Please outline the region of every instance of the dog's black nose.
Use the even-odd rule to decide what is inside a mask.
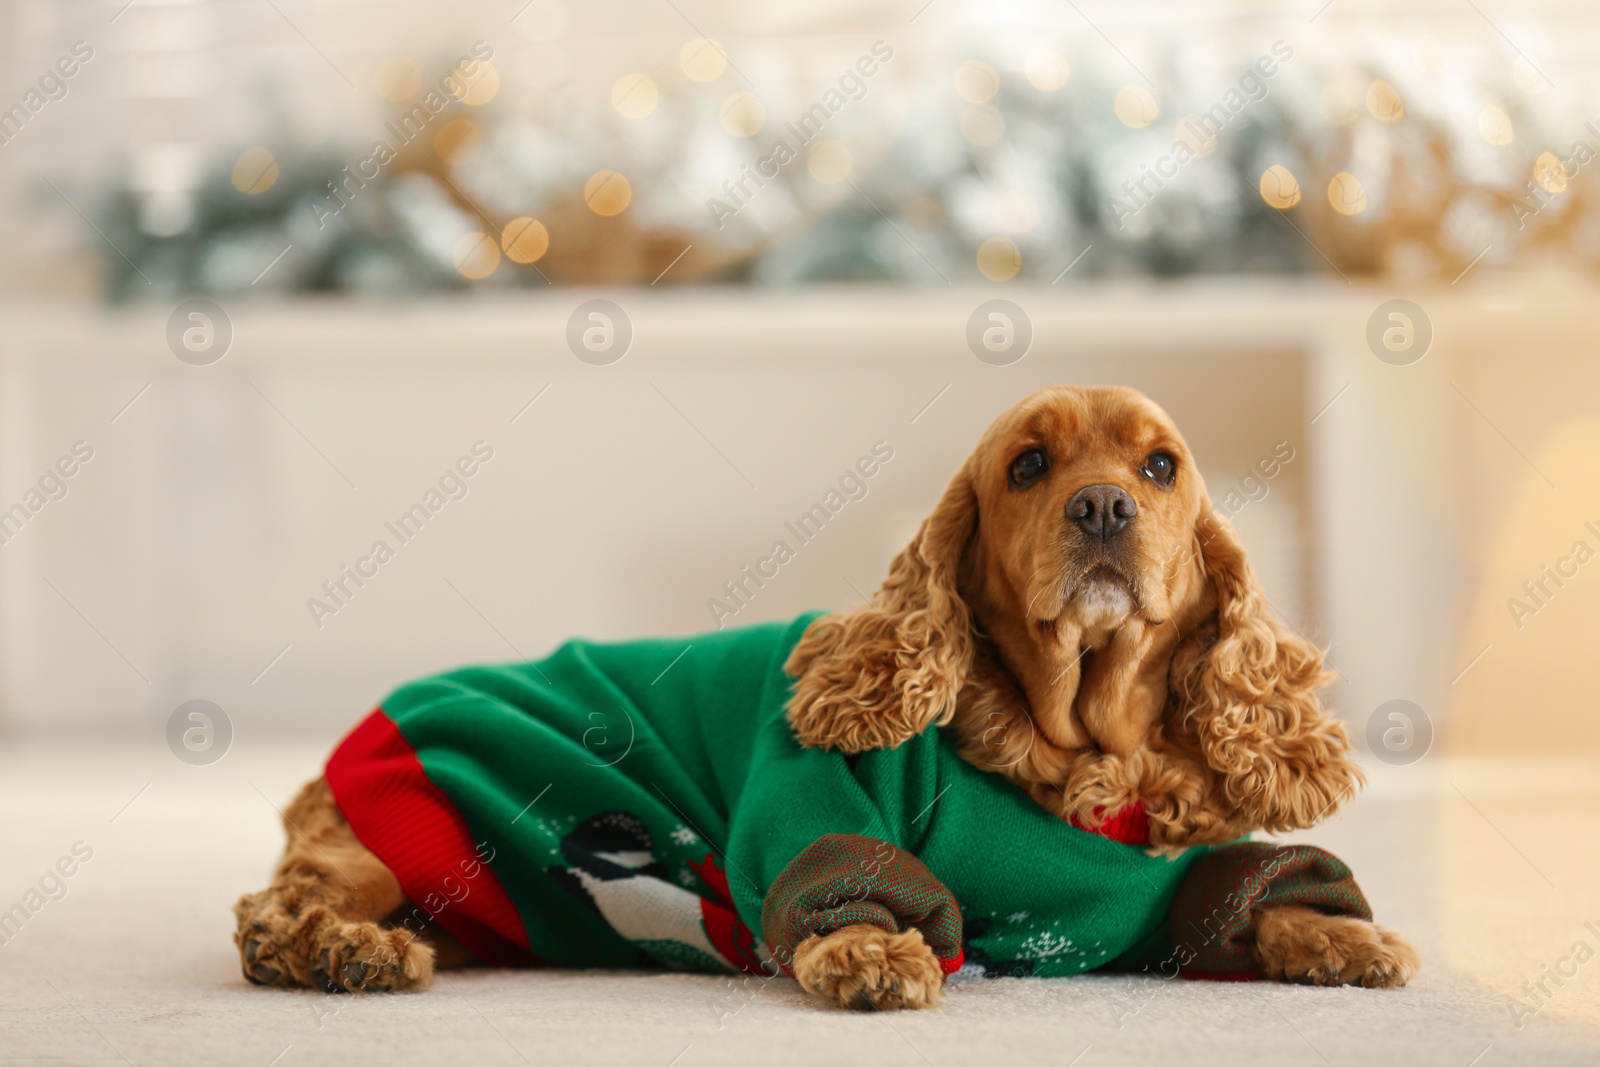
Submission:
[[[1066,506],[1066,517],[1087,534],[1102,541],[1108,540],[1122,531],[1137,514],[1137,504],[1129,494],[1117,486],[1106,484],[1096,484],[1083,487],[1071,497]]]

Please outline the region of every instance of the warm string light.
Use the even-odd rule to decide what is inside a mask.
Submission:
[[[997,282],[1009,281],[1021,270],[1022,261],[1021,251],[1017,244],[1007,238],[997,236],[986,239],[978,248],[976,262],[978,268],[985,278]]]
[[[498,236],[475,231],[459,238],[452,257],[461,275],[475,281],[493,274],[502,256],[516,263],[534,264],[548,252],[551,238],[545,226],[532,216],[518,216],[505,223]],[[995,101],[1001,89],[1001,75],[994,65],[970,58],[957,66],[952,85],[963,106],[958,122],[962,137],[975,146],[990,147],[1004,138],[1007,120]],[[1378,122],[1393,123],[1405,117],[1405,107],[1398,90],[1387,80],[1375,79],[1353,92],[1347,81],[1329,84],[1320,98],[1325,115],[1335,125],[1352,125],[1364,111]],[[649,74],[634,71],[616,78],[611,87],[611,105],[619,116],[632,120],[646,119],[660,107],[661,88]],[[721,98],[717,122],[730,137],[750,139],[767,127],[766,107],[756,94],[739,89]],[[584,184],[584,204],[599,217],[614,217],[626,211],[634,196],[631,182],[617,170],[605,169],[593,173]],[[703,85],[718,80],[729,68],[726,52],[714,38],[693,38],[681,46],[677,61],[684,78]],[[470,162],[482,149],[483,133],[472,119],[456,118],[442,124],[433,137],[434,152],[449,166]],[[447,77],[443,86],[458,102],[476,108],[495,98],[502,82],[499,70],[486,61]],[[401,102],[414,98],[422,87],[422,68],[409,56],[396,56],[379,65],[372,79],[373,89],[386,99]],[[258,195],[273,187],[279,175],[277,158],[267,148],[246,149],[234,166],[231,183],[243,194]],[[832,138],[812,145],[804,160],[809,175],[824,186],[848,180],[855,167],[850,150]],[[1072,78],[1071,64],[1056,51],[1041,46],[1028,53],[1021,70],[1034,91],[1058,92]],[[1147,129],[1161,116],[1156,97],[1142,85],[1126,84],[1117,89],[1111,105],[1116,119],[1129,129]],[[1021,249],[1010,237],[995,236],[982,241],[975,259],[984,278],[1002,282],[1014,278],[1021,270]],[[1298,177],[1281,163],[1263,170],[1257,188],[1265,205],[1285,212],[1302,203],[1303,191]],[[1341,215],[1357,216],[1369,208],[1367,191],[1355,174],[1341,170],[1328,182],[1328,204]],[[1026,232],[1038,224],[1038,203],[1013,189],[995,198],[1001,231]],[[1491,100],[1478,110],[1478,133],[1487,144],[1504,147],[1515,141],[1515,128],[1507,108]],[[1173,139],[1195,158],[1209,157],[1217,148],[1217,136],[1191,115],[1176,125]],[[1533,164],[1533,182],[1549,193],[1565,191],[1568,182],[1559,159],[1546,151]],[[1524,58],[1512,64],[1513,79],[1527,93],[1543,92],[1543,78]],[[1436,49],[1418,58],[1443,65]]]
[[[631,119],[640,119],[649,115],[656,109],[660,96],[658,87],[654,80],[644,73],[631,73],[618,78],[613,84],[611,91],[611,102],[613,107],[621,116]]]
[[[455,268],[462,276],[470,280],[480,280],[494,273],[499,264],[501,255],[500,249],[494,238],[482,232],[473,231],[463,235],[458,239],[453,249],[452,257]]]
[[[235,189],[248,195],[258,195],[267,191],[275,184],[279,175],[279,164],[274,154],[264,147],[252,147],[240,155],[231,172],[231,182]]]
[[[1150,125],[1159,117],[1159,106],[1153,95],[1144,87],[1132,84],[1121,87],[1116,93],[1113,104],[1114,113],[1122,124],[1133,129],[1140,129]]]
[[[1274,164],[1263,172],[1258,186],[1261,197],[1268,206],[1278,210],[1285,211],[1297,205],[1301,199],[1301,190],[1298,180],[1287,168],[1280,164]]]
[[[585,183],[583,196],[586,205],[596,214],[603,217],[611,217],[621,214],[632,201],[632,187],[627,178],[615,170],[605,169],[594,173]]]
[[[522,265],[536,263],[548,250],[550,242],[547,228],[538,220],[528,216],[519,216],[506,223],[501,233],[501,246],[507,258]]]

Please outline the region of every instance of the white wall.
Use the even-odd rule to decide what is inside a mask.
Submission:
[[[1365,316],[1388,294],[1274,287],[1007,292],[1030,312],[1037,334],[1029,356],[1009,368],[981,364],[964,345],[967,314],[996,291],[617,292],[637,331],[628,357],[608,368],[579,363],[562,340],[567,314],[588,295],[564,290],[526,301],[382,306],[237,305],[233,351],[212,367],[188,367],[165,348],[165,309],[7,308],[0,374],[0,507],[10,506],[78,439],[92,443],[95,458],[0,553],[0,722],[9,733],[159,732],[176,704],[202,696],[227,709],[240,735],[337,734],[402,679],[465,661],[541,654],[565,637],[691,634],[712,625],[706,602],[880,438],[896,449],[862,501],[850,504],[739,617],[740,622],[847,605],[871,590],[985,425],[1015,399],[1048,382],[1121,383],[1144,389],[1172,412],[1199,456],[1215,498],[1283,439],[1298,457],[1236,520],[1280,610],[1333,651],[1348,680],[1338,696],[1359,725],[1376,702],[1445,685],[1460,665],[1452,636],[1467,585],[1459,467],[1439,463],[1462,437],[1494,452],[1439,379],[1473,350],[1470,303],[1435,297],[1436,348],[1417,368],[1389,368],[1364,349]],[[496,457],[336,615],[314,625],[305,601],[379,538],[398,544],[384,529],[478,439],[492,443]],[[1310,421],[1347,380],[1354,386],[1313,425]],[[1568,327],[1593,317],[1574,304],[1561,313]],[[1507,394],[1480,401],[1511,410],[1519,401]]]

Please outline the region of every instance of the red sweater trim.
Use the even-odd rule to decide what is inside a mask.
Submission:
[[[1121,843],[1142,846],[1150,845],[1150,829],[1148,815],[1142,802],[1137,802],[1108,815],[1103,808],[1096,808],[1088,825],[1074,814],[1069,819],[1070,824],[1082,830],[1100,835]]]
[[[444,792],[429,780],[415,750],[380,707],[367,717],[339,743],[325,765],[325,774],[336,802],[359,840],[393,872],[415,909],[401,921],[415,932],[435,921],[482,961],[495,965],[525,965],[535,961],[521,916],[487,862],[494,856],[491,843],[477,844],[464,819]]]
[[[1192,970],[1180,967],[1180,976],[1187,980],[1223,982],[1239,982],[1260,980],[1265,976],[1258,970],[1253,968],[1233,973],[1216,973]]]

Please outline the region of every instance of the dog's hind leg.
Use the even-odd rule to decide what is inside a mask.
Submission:
[[[306,785],[282,814],[289,841],[270,888],[242,897],[234,906],[237,923],[235,937],[245,977],[257,985],[308,986],[329,992],[422,989],[430,985],[435,964],[434,949],[406,928],[385,926],[382,920],[407,904],[398,881],[386,866],[358,840],[335,803],[326,781],[320,778]]]

